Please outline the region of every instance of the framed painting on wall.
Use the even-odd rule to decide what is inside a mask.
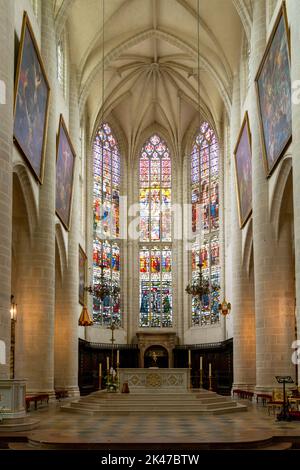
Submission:
[[[50,89],[40,53],[38,47],[27,13],[25,11],[23,19],[15,82],[14,107],[14,141],[29,165],[32,172],[41,184],[43,183],[45,151],[48,120]]]
[[[290,64],[290,56],[289,35],[285,3],[283,2],[274,26],[255,80],[257,93],[261,132],[262,145],[266,175],[270,176],[276,165],[279,161],[290,142],[292,137],[291,85]]]
[[[69,230],[70,226],[71,211],[73,191],[75,160],[75,154],[62,114],[60,118],[57,142],[56,180],[56,212],[61,221],[66,229]]]
[[[248,113],[246,112],[239,134],[236,146],[234,152],[235,165],[236,185],[240,225],[241,229],[245,224],[250,216],[252,211],[252,165],[251,142],[251,136],[249,122]]]
[[[85,293],[84,289],[86,284],[86,263],[87,257],[81,246],[79,244],[79,303],[84,306],[85,295]]]

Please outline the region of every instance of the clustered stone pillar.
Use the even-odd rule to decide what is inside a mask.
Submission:
[[[55,330],[55,388],[67,390],[69,396],[79,395],[78,382],[78,301],[79,261],[78,257],[79,247],[80,218],[79,197],[79,186],[80,124],[78,100],[77,71],[73,66],[70,71],[69,130],[73,146],[76,154],[74,174],[72,212],[70,222],[70,230],[68,234],[68,261],[64,273],[62,285],[62,290],[59,301],[56,305]]]
[[[291,75],[292,85],[294,89],[292,103],[292,121],[293,143],[292,141],[293,178],[294,182],[300,182],[300,95],[299,91],[300,77],[300,60],[299,49],[296,45],[299,43],[300,37],[299,10],[299,0],[289,0],[289,18],[291,30],[291,44],[296,46],[291,48]],[[293,188],[294,194],[294,229],[295,251],[295,286],[297,303],[296,304],[297,338],[299,341],[300,325],[300,244],[300,211],[299,188],[299,184],[294,184]],[[298,385],[300,382],[300,354],[298,354]]]
[[[251,78],[249,114],[252,137],[252,176],[253,198],[253,236],[254,258],[256,333],[256,391],[269,391],[278,385],[275,378],[276,375],[294,375],[294,367],[291,360],[291,345],[294,333],[294,324],[290,293],[287,284],[294,282],[292,277],[285,278],[287,271],[287,266],[290,262],[289,250],[286,242],[282,241],[278,243],[273,225],[271,223],[269,213],[269,197],[270,183],[266,178],[263,165],[257,106],[256,102],[255,77],[266,46],[266,25],[265,0],[256,0],[253,4],[253,23],[251,37],[250,73]]]
[[[27,393],[46,393],[54,397],[54,326],[55,304],[55,196],[56,166],[56,138],[58,123],[56,113],[56,43],[52,0],[43,0],[41,4],[42,8],[42,48],[42,56],[51,89],[50,106],[45,157],[45,163],[44,180],[39,189],[39,211],[38,224],[32,236],[31,249],[24,253],[19,263],[18,315],[21,319],[22,325],[19,329],[20,334],[18,340],[18,355],[16,363],[16,373],[18,377],[27,379]]]
[[[0,145],[0,260],[1,264],[0,277],[0,378],[7,379],[10,375],[10,364],[9,360],[11,327],[10,322],[11,266],[11,248],[12,238],[11,234],[12,220],[12,148],[13,144],[12,140],[13,126],[13,92],[14,86],[13,82],[14,70],[14,2],[7,2],[7,0],[0,0],[0,55],[1,59],[0,64]]]
[[[234,82],[232,106],[230,129],[231,128],[231,178],[232,195],[231,204],[232,210],[231,215],[232,270],[232,301],[233,333],[234,348],[233,353],[234,383],[233,388],[252,389],[255,384],[255,327],[254,298],[253,287],[248,275],[247,269],[243,263],[242,248],[242,233],[239,222],[237,198],[235,188],[234,150],[237,140],[241,124],[240,90],[239,85],[239,77],[235,75]],[[243,230],[247,230],[245,226]]]

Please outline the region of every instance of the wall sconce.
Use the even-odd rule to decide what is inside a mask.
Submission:
[[[14,295],[11,295],[11,306],[10,308],[11,320],[15,322],[17,319],[17,305],[14,301]]]

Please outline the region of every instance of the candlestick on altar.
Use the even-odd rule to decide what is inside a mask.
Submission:
[[[188,350],[188,368],[191,368],[191,350]]]
[[[101,390],[102,386],[102,365],[103,364],[99,363],[99,390]]]
[[[212,370],[211,363],[209,363],[209,390],[212,391]]]
[[[200,356],[200,388],[203,388],[203,358],[204,357]]]
[[[109,372],[109,357],[108,355],[106,359],[107,359],[106,363],[107,361],[107,375]]]

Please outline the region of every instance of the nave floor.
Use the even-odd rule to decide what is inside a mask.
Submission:
[[[62,401],[30,412],[31,417],[40,420],[40,424],[37,429],[25,433],[28,438],[29,446],[37,449],[44,448],[117,448],[123,449],[130,448],[159,448],[170,444],[194,447],[200,445],[204,448],[220,448],[224,447],[251,448],[267,445],[273,437],[282,436],[284,441],[291,437],[300,443],[300,422],[277,422],[274,415],[269,415],[266,407],[253,405],[247,401],[248,412],[219,415],[193,416],[155,416],[145,417],[140,415],[134,416],[105,416],[105,408],[101,417],[66,414],[59,410]],[[12,448],[24,448],[24,444],[12,444]]]

